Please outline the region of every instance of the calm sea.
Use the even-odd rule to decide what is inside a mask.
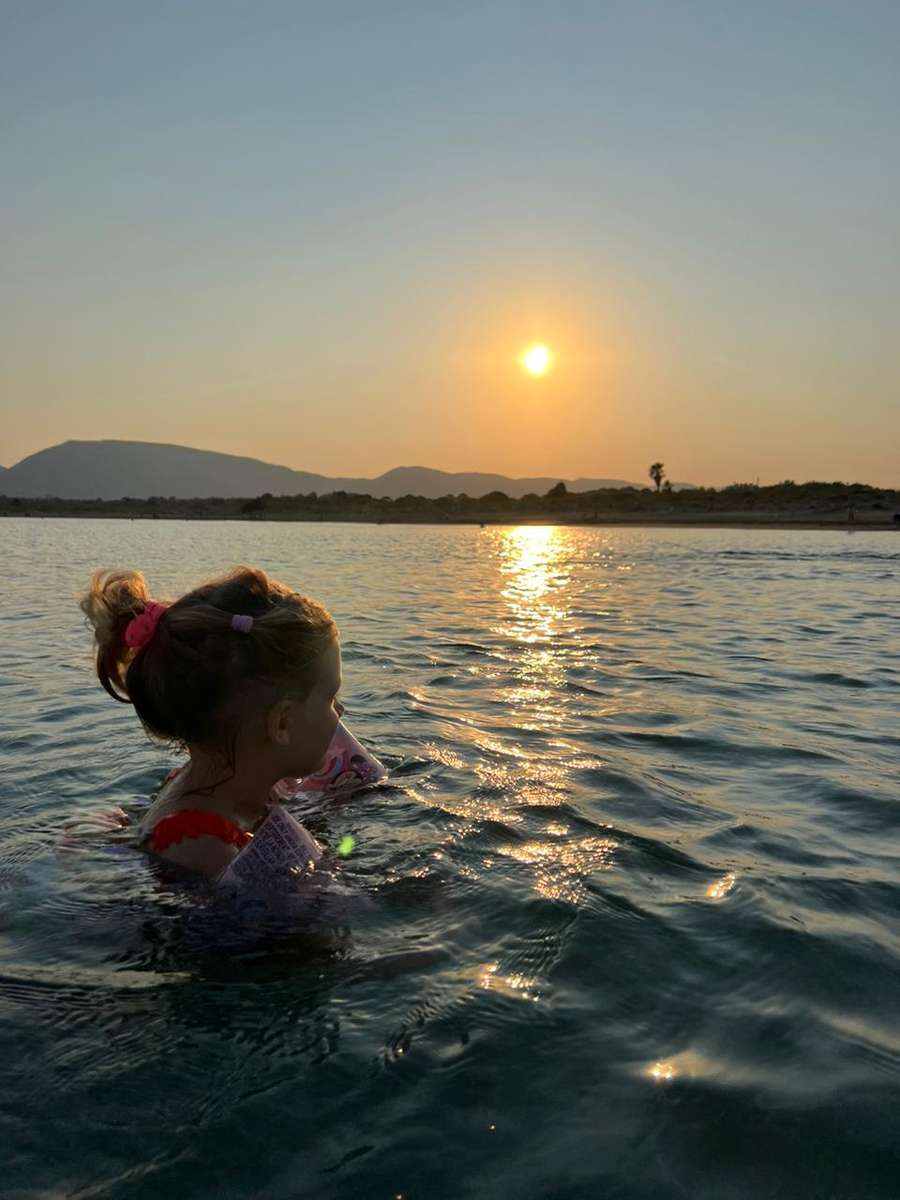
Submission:
[[[900,1196],[900,838],[899,833],[900,535],[822,532],[71,521],[0,521],[0,1167],[4,1197],[109,1197],[601,1200],[869,1200]],[[307,823],[330,846],[351,833],[356,847],[342,867],[341,900],[314,928],[249,929],[224,938],[204,897],[167,884],[93,814],[114,805],[136,813],[173,756],[145,742],[132,711],[109,700],[92,677],[89,637],[73,599],[94,566],[138,565],[163,597],[239,561],[257,563],[330,606],[342,629],[348,725],[392,768],[391,784],[312,814]]]

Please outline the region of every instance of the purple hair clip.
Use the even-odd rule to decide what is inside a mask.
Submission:
[[[249,615],[236,614],[232,616],[231,624],[232,630],[246,634],[250,634],[253,624],[253,617]]]

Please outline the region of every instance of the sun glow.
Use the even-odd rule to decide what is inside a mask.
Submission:
[[[523,353],[520,360],[522,366],[530,375],[539,376],[546,374],[552,364],[552,354],[547,346],[539,342],[528,347]]]

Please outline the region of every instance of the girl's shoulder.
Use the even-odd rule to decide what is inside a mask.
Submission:
[[[183,787],[179,780],[183,767],[169,773],[139,825],[137,832],[139,843],[148,851],[178,865],[212,876],[222,870],[252,838],[251,834],[220,813],[184,803],[181,794]]]
[[[167,861],[212,878],[220,873],[252,838],[251,834],[221,814],[206,810],[185,808],[169,813],[154,824],[145,837],[144,846],[151,853]]]
[[[184,840],[205,837],[213,838],[240,849],[251,840],[252,834],[244,830],[238,825],[221,814],[210,810],[195,808],[185,808],[176,810],[158,820],[147,836],[148,847],[155,853],[161,853]]]

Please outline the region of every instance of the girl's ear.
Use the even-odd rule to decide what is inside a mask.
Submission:
[[[291,700],[284,699],[277,702],[269,711],[267,721],[267,732],[270,740],[276,744],[284,746],[289,745],[291,741],[290,726],[290,714]]]

